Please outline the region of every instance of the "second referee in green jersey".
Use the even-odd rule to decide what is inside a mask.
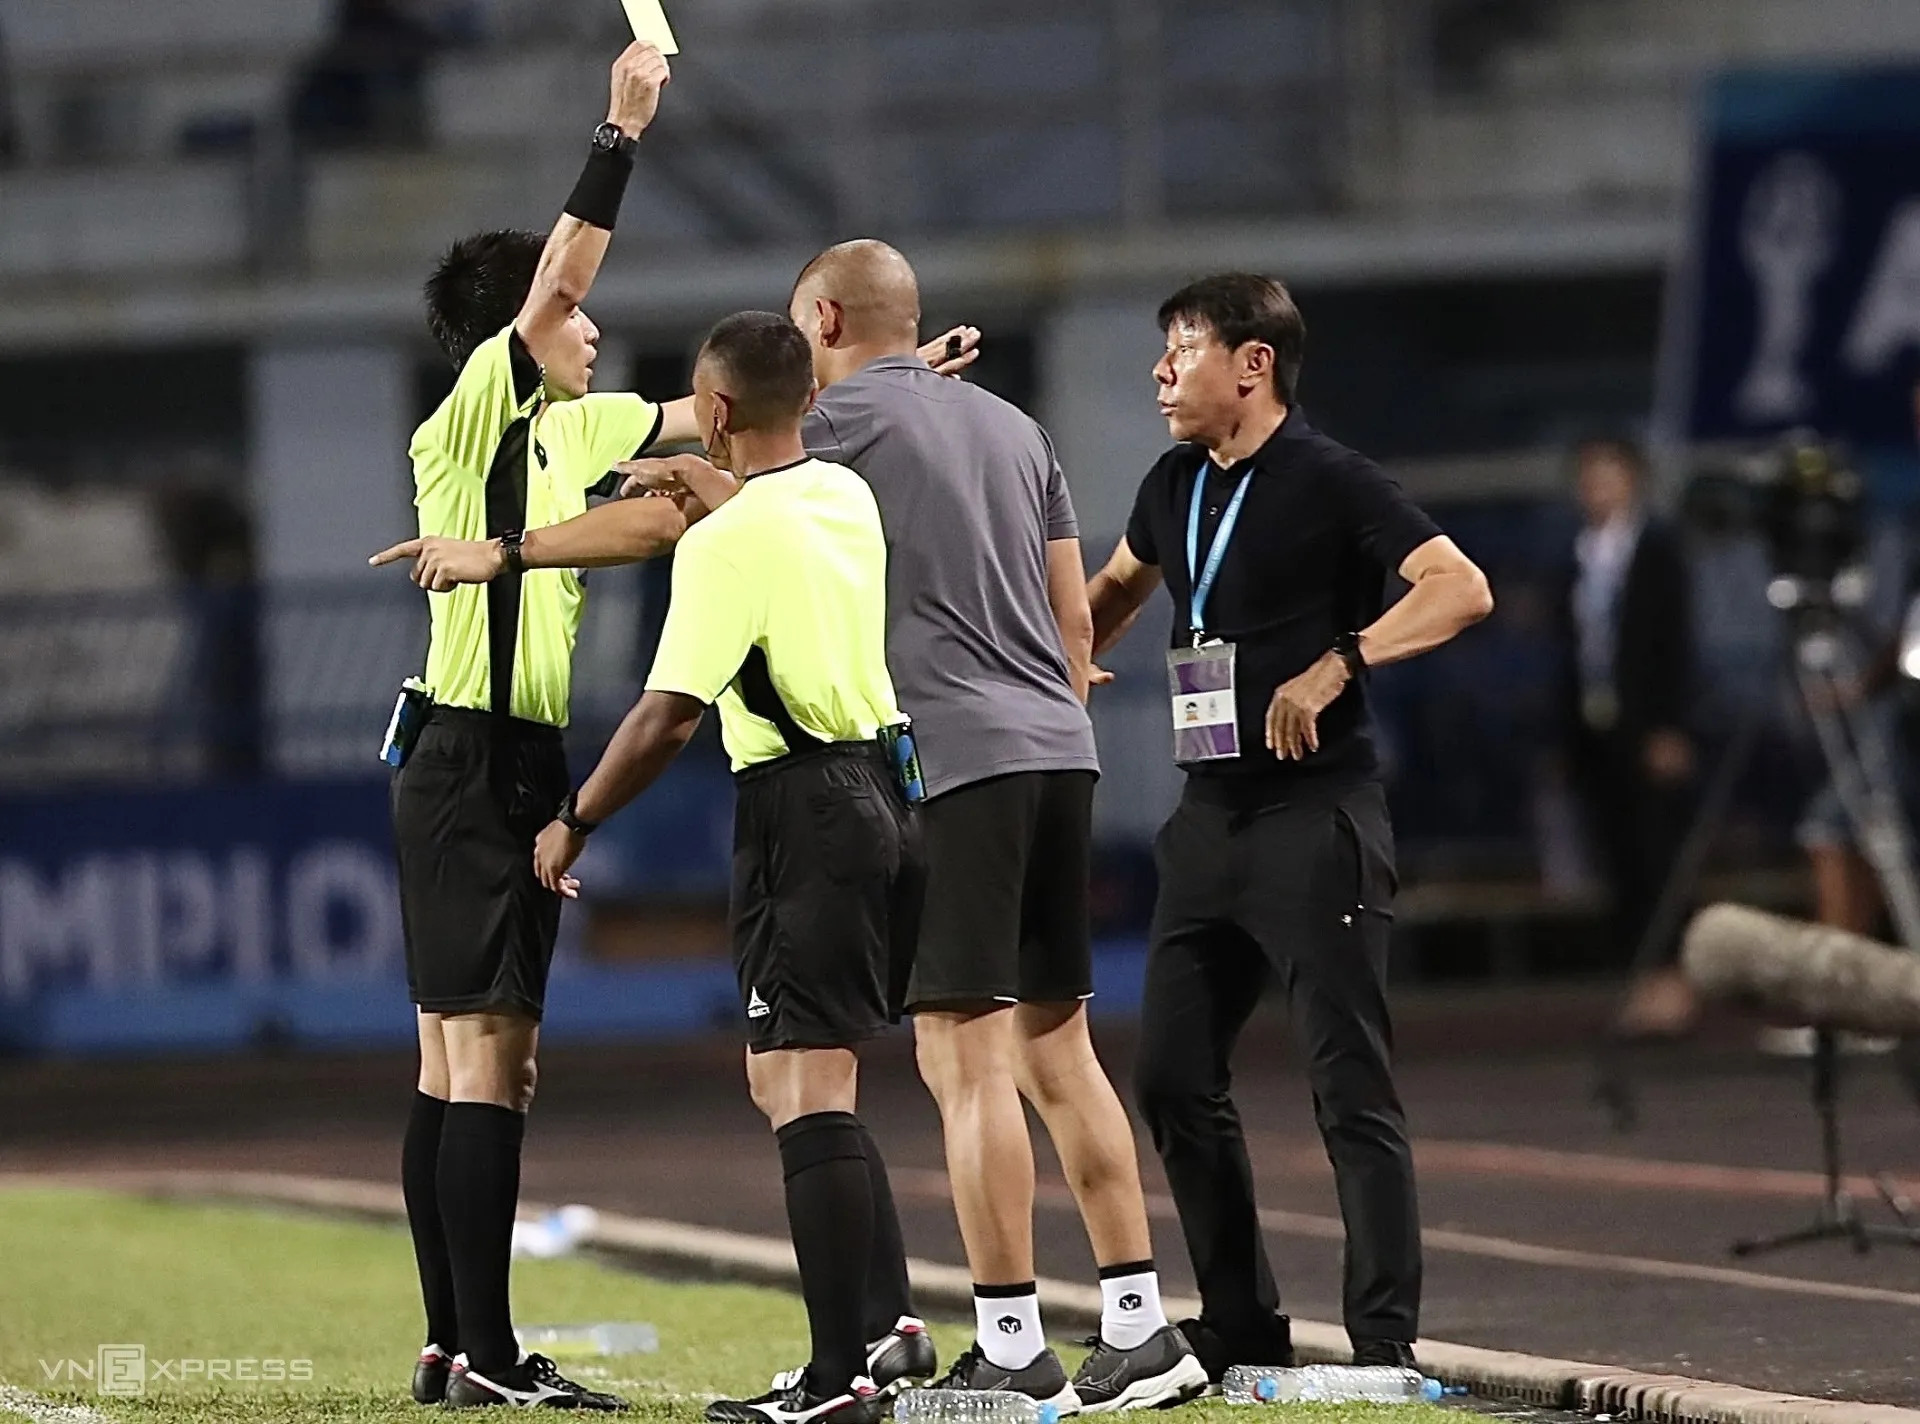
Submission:
[[[568,871],[592,828],[647,788],[691,737],[709,705],[716,704],[738,784],[730,922],[747,1037],[749,1088],[776,1133],[785,1175],[788,1217],[813,1341],[809,1364],[779,1377],[766,1395],[711,1405],[707,1418],[749,1424],[874,1424],[883,1410],[870,1374],[867,1299],[873,1266],[898,1248],[892,1201],[873,1141],[856,1115],[856,1047],[897,1016],[921,898],[917,827],[880,736],[901,721],[886,663],[886,543],[873,493],[854,470],[807,457],[799,426],[814,397],[811,348],[787,317],[759,311],[721,321],[702,348],[695,370],[695,406],[708,452],[742,482],[726,501],[687,531],[676,552],[671,602],[647,689],[561,817],[541,834],[535,864],[547,887],[570,893]],[[900,1321],[900,1347],[928,1344],[917,1321]]]

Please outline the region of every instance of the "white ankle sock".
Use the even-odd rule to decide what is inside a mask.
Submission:
[[[1123,1350],[1136,1348],[1168,1324],[1161,1301],[1157,1274],[1149,1261],[1102,1269],[1100,1283],[1103,1301],[1100,1335],[1104,1344]]]
[[[982,1295],[980,1287],[975,1286],[976,1338],[986,1358],[997,1367],[1010,1370],[1020,1369],[1031,1363],[1046,1348],[1035,1284],[1030,1282],[1016,1287],[988,1287],[996,1294]]]

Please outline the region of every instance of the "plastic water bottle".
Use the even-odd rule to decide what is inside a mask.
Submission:
[[[552,1357],[612,1356],[656,1352],[659,1346],[657,1330],[652,1324],[643,1322],[602,1322],[576,1325],[535,1325],[520,1327],[516,1331],[523,1349],[542,1353]]]
[[[515,1257],[553,1258],[570,1254],[598,1227],[598,1214],[593,1208],[577,1204],[562,1207],[535,1221],[515,1221],[511,1239],[511,1255]]]
[[[1313,1365],[1293,1368],[1246,1366],[1234,1366],[1227,1371],[1222,1383],[1223,1396],[1235,1404],[1267,1404],[1297,1402],[1358,1402],[1398,1404],[1420,1401],[1435,1402],[1448,1393],[1458,1393],[1414,1369],[1391,1366]]]
[[[897,1398],[893,1415],[898,1424],[1058,1424],[1059,1410],[1055,1405],[1038,1401],[1025,1394],[1009,1391],[978,1391],[917,1388],[903,1391]]]

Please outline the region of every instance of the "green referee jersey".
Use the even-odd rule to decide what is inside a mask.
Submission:
[[[572,400],[548,400],[543,394],[540,371],[511,326],[480,345],[461,370],[452,392],[413,435],[410,449],[420,534],[478,540],[561,522],[585,512],[588,492],[608,476],[612,464],[632,457],[658,437],[661,408],[630,393],[591,394]],[[438,704],[492,711],[495,655],[512,653],[510,712],[519,718],[560,727],[569,721],[572,655],[586,596],[579,570],[529,570],[520,578],[430,594],[431,638],[424,681]]]
[[[719,706],[724,742],[736,771],[780,757],[790,750],[773,722],[748,711],[742,672],[761,662],[788,713],[804,731],[827,742],[867,740],[900,717],[885,657],[886,545],[874,496],[861,476],[842,466],[812,459],[751,477],[734,497],[688,531],[676,549],[669,609],[647,689],[684,694]]]

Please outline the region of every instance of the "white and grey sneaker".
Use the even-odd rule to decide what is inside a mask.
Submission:
[[[453,1363],[446,1388],[445,1405],[452,1408],[507,1406],[519,1408],[561,1408],[624,1413],[629,1407],[627,1401],[615,1395],[593,1391],[561,1375],[551,1358],[531,1353],[514,1366],[484,1375],[472,1369],[463,1353]]]
[[[785,1371],[776,1376],[768,1393],[748,1400],[715,1400],[706,1407],[705,1418],[715,1424],[880,1424],[886,1411],[879,1391],[869,1378],[854,1379],[848,1392],[835,1395],[814,1394],[810,1388],[805,1368]]]
[[[1094,1347],[1072,1380],[1085,1413],[1173,1407],[1207,1391],[1208,1373],[1178,1328],[1168,1324],[1135,1348],[1122,1350],[1105,1343],[1097,1337],[1088,1342]]]
[[[1011,1392],[1024,1394],[1044,1405],[1051,1405],[1061,1417],[1081,1411],[1081,1400],[1058,1357],[1051,1349],[1044,1349],[1027,1365],[1018,1369],[1008,1369],[992,1364],[977,1342],[958,1357],[945,1375],[927,1388],[939,1390]]]

